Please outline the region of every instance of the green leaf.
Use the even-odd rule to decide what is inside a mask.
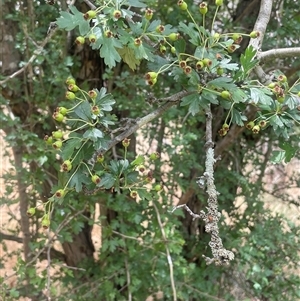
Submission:
[[[126,46],[122,47],[124,48],[118,49],[117,50],[117,51],[125,63],[133,70],[135,70],[140,63],[140,60],[136,58],[134,50]]]
[[[106,65],[110,68],[114,67],[116,66],[116,62],[120,62],[121,61],[121,57],[117,51],[116,48],[122,48],[123,46],[113,38],[103,38],[103,41],[102,46],[100,49],[100,57],[104,58],[104,61]]]
[[[134,160],[129,164],[133,166],[137,166],[143,164],[144,164],[145,159],[144,156],[140,155],[138,155],[135,160]]]
[[[259,107],[263,106],[266,110],[267,108],[270,110],[272,109],[271,106],[274,102],[273,99],[267,94],[270,94],[270,92],[268,89],[260,88],[250,88],[250,93],[251,101],[259,105]]]
[[[233,82],[233,79],[228,77],[219,77],[207,83],[208,86],[212,86],[221,89],[219,88],[224,89],[229,91],[233,91],[238,88],[237,87]]]
[[[104,187],[105,189],[109,189],[114,186],[116,180],[114,176],[112,174],[108,173],[105,173],[107,174],[103,174],[105,175],[101,177],[101,180],[98,186],[100,187]]]
[[[82,140],[78,138],[71,138],[63,144],[61,155],[62,156],[62,160],[64,161],[69,159],[72,158],[72,155],[74,151],[74,149],[78,149],[81,145],[82,144]]]
[[[232,60],[230,59],[226,59],[228,58],[224,59],[221,61],[219,66],[222,68],[229,70],[238,70],[239,68],[238,64],[236,63],[228,63]]]
[[[91,140],[95,142],[96,141],[100,138],[103,138],[103,132],[98,129],[95,128],[91,128],[89,129],[83,134],[83,138],[86,138]]]
[[[194,23],[189,23],[187,26],[185,23],[181,22],[179,24],[179,30],[181,31],[190,37],[189,41],[193,44],[197,46],[200,45],[200,38],[199,33]],[[208,34],[203,29],[203,27],[199,26],[198,27],[201,33],[205,36]]]
[[[238,126],[242,126],[244,125],[244,121],[248,120],[247,119],[247,117],[240,112],[234,108],[233,109],[231,113],[232,115],[232,122],[238,125]]]
[[[236,77],[240,78],[241,79],[245,79],[250,71],[258,64],[258,60],[253,58],[255,57],[257,51],[251,46],[249,46],[246,50],[244,54],[242,54],[240,58],[241,66],[240,70],[241,71],[237,72]]]
[[[78,192],[82,191],[83,184],[87,185],[91,183],[91,179],[85,174],[86,170],[87,169],[83,166],[80,166],[76,173],[73,175],[69,183],[69,186],[70,188],[75,187],[76,192]]]
[[[279,147],[285,151],[285,161],[286,163],[290,162],[290,160],[294,157],[296,153],[299,149],[298,147],[295,147],[291,145],[292,144],[287,141],[282,141],[279,143]]]
[[[182,98],[182,100],[180,106],[189,106],[188,112],[192,114],[193,116],[199,112],[200,111],[200,107],[199,103],[201,98],[200,95],[195,93],[196,94],[191,94]]]
[[[270,157],[270,161],[273,163],[277,164],[283,162],[285,158],[285,151],[281,150],[279,151],[273,151]]]
[[[81,119],[88,122],[92,120],[92,116],[91,107],[90,103],[87,101],[85,101],[80,104],[80,105],[75,108],[74,113]]]

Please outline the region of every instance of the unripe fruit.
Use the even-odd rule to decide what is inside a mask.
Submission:
[[[206,67],[210,67],[212,65],[212,61],[210,59],[206,58],[205,59],[204,57],[203,62]]]
[[[92,114],[97,115],[95,116],[99,115],[101,111],[100,112],[100,108],[96,105],[92,105],[91,108]]]
[[[158,33],[162,33],[164,30],[165,29],[163,25],[158,25],[156,28],[156,32]]]
[[[97,12],[93,10],[90,10],[83,15],[83,16],[85,20],[89,20],[95,18],[97,14]]]
[[[95,43],[97,39],[96,35],[95,34],[91,34],[90,36],[89,34],[89,40],[91,43]]]
[[[130,197],[135,199],[135,197],[136,199],[138,195],[137,191],[134,190],[130,192]]]
[[[102,163],[104,160],[104,155],[103,154],[99,154],[97,157],[97,161],[98,163]]]
[[[146,169],[144,165],[139,165],[138,167],[138,171],[142,173],[145,172]]]
[[[105,37],[110,38],[114,35],[113,34],[110,30],[106,30],[104,33]]]
[[[63,172],[67,172],[71,170],[72,168],[72,164],[70,160],[66,160],[62,163],[61,168]]]
[[[54,119],[58,122],[62,122],[64,118],[65,117],[61,114],[62,113],[54,112],[52,116],[53,118]]]
[[[160,45],[160,51],[162,54],[166,53],[166,47],[164,45]]]
[[[147,8],[145,12],[145,17],[147,20],[151,20],[153,16],[153,10],[149,8]]]
[[[277,100],[279,103],[283,103],[285,100],[285,96],[283,95],[284,96],[279,96],[278,95]]]
[[[122,145],[126,148],[130,145],[130,139],[126,138],[122,141]]]
[[[227,131],[225,129],[221,128],[220,130],[219,128],[218,134],[222,137],[226,136],[227,135]]]
[[[246,128],[250,130],[254,127],[255,124],[254,121],[251,121],[247,123]]]
[[[273,82],[271,83],[267,86],[271,89],[275,88],[276,84],[276,83]]]
[[[223,5],[223,0],[215,0],[215,2],[216,6],[220,6]]]
[[[180,34],[178,33],[170,33],[168,36],[169,40],[174,42],[175,41],[179,39]]]
[[[179,60],[179,64],[180,68],[185,69],[187,65],[187,62],[185,60],[181,60],[180,62]]]
[[[78,45],[83,45],[85,42],[85,38],[83,36],[79,36],[75,39],[75,43]]]
[[[154,190],[158,192],[162,190],[163,188],[164,187],[160,184],[158,184],[154,186]]]
[[[224,69],[220,67],[218,67],[217,69],[217,73],[220,77],[224,72]]]
[[[277,79],[279,79],[277,80],[284,83],[287,82],[287,77],[285,75],[281,74],[282,75],[279,75]]]
[[[252,31],[250,34],[250,38],[256,38],[260,36],[260,33],[257,31]]]
[[[118,19],[122,16],[121,11],[117,10],[116,9],[113,13],[113,17],[116,19]]]
[[[213,36],[214,39],[218,40],[220,38],[220,34],[219,33],[215,33]]]
[[[97,185],[98,184],[99,184],[101,180],[99,176],[97,175],[93,175],[91,178],[92,182]]]
[[[67,86],[68,85],[72,85],[71,84],[75,85],[76,83],[75,79],[71,77],[68,77],[66,81]]]
[[[204,66],[204,62],[202,61],[198,61],[196,64],[196,68],[197,70],[201,70]]]
[[[41,223],[43,228],[44,230],[45,228],[45,230],[49,228],[50,224],[50,220],[48,214],[44,216]]]
[[[60,140],[63,136],[63,132],[60,130],[52,132],[53,139],[54,138]]]
[[[191,73],[192,72],[192,68],[190,66],[186,66],[184,69],[185,74],[187,74],[187,75]]]
[[[206,14],[208,10],[207,3],[205,2],[203,2],[199,4],[199,10],[201,14],[205,15]]]
[[[140,38],[136,38],[134,41],[134,45],[137,47],[141,46],[142,44],[142,40]]]
[[[88,93],[91,98],[93,99],[97,97],[97,92],[94,90],[90,90]]]
[[[151,153],[149,157],[151,160],[156,160],[160,158],[160,154],[157,152],[153,153]]]
[[[232,35],[232,38],[234,41],[238,39],[239,39],[240,35],[241,34],[235,33]]]
[[[60,189],[55,192],[55,197],[59,198],[63,198],[65,196],[66,192],[64,189]]]
[[[176,48],[175,47],[171,47],[170,51],[171,49],[171,53],[175,54],[176,52]]]
[[[53,138],[51,135],[50,137],[47,135],[44,136],[44,141],[45,141],[47,145],[51,145],[53,142]]]
[[[187,10],[187,6],[188,7],[186,2],[182,0],[180,0],[177,2],[177,6],[178,5],[180,9],[184,11],[185,10]]]
[[[68,89],[73,92],[77,92],[79,89],[79,87],[75,84],[70,84],[69,86],[68,84]]]
[[[61,148],[62,146],[62,141],[60,140],[56,141],[52,144],[52,146],[53,148],[57,150]]]
[[[35,214],[36,210],[36,209],[32,207],[33,208],[29,208],[27,211],[27,215],[30,217],[31,217]]]
[[[148,72],[147,74],[146,72],[145,78],[146,80],[155,79],[157,78],[158,74],[159,73],[153,72]]]
[[[262,128],[266,126],[267,125],[267,121],[266,120],[263,120],[259,121],[259,126]]]
[[[60,113],[65,116],[67,114],[68,110],[67,108],[63,107],[58,107],[57,111]]]
[[[75,94],[73,92],[69,91],[67,91],[65,95],[66,99],[72,100],[76,98]]]
[[[227,47],[227,51],[230,53],[233,53],[237,48],[237,46],[233,44]]]
[[[222,129],[226,131],[226,132],[229,131],[229,125],[226,123],[225,122],[222,126]]]
[[[231,95],[229,91],[228,91],[225,90],[221,92],[221,97],[225,99],[230,99]]]
[[[255,125],[254,127],[253,125],[252,131],[254,134],[258,134],[260,130],[260,126],[259,125]]]
[[[297,95],[300,97],[300,90]]]
[[[151,86],[155,85],[157,81],[157,78],[153,78],[155,79],[151,79],[147,81],[147,84]]]

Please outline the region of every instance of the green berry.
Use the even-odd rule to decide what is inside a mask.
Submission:
[[[100,163],[104,162],[104,155],[103,154],[99,154],[97,157],[97,162]]]
[[[176,48],[175,47],[171,47],[170,51],[171,49],[171,53],[175,54],[176,52]]]
[[[63,172],[67,172],[71,170],[72,168],[72,164],[70,160],[66,160],[62,163],[61,168]]]
[[[47,145],[51,145],[53,142],[53,137],[51,136],[45,135],[44,137],[44,141],[45,141]]]
[[[54,138],[58,140],[60,140],[63,136],[63,132],[60,130],[52,132],[53,139]]]
[[[254,134],[258,134],[260,130],[260,126],[259,125],[255,125],[254,127],[253,125],[252,131]]]
[[[200,70],[205,66],[203,61],[198,61],[196,64],[196,69],[199,70]]]
[[[137,199],[138,195],[137,191],[133,190],[130,192],[130,197],[135,199],[136,197]]]
[[[220,6],[223,5],[223,0],[215,0],[215,2],[216,6]]]
[[[66,99],[72,100],[76,98],[75,94],[73,92],[69,91],[67,91],[65,95]]]
[[[75,43],[78,45],[83,45],[85,42],[85,38],[83,36],[79,36],[75,39]]]
[[[91,36],[90,34],[88,38],[91,43],[95,43],[97,39],[97,38],[95,34],[91,34]]]
[[[114,35],[113,34],[110,30],[106,30],[104,33],[105,37],[110,38]]]
[[[186,2],[182,0],[179,0],[177,3],[177,4],[181,10],[185,11],[185,9],[186,11],[188,7]]]
[[[34,207],[30,208],[27,210],[27,214],[30,218],[31,217],[35,214],[36,210],[36,208],[32,208]]]
[[[179,60],[179,64],[180,68],[185,69],[187,66],[187,62],[185,60],[181,60],[180,62]]]
[[[221,92],[221,97],[225,99],[230,99],[231,95],[229,91],[228,91],[225,90]]]
[[[55,197],[58,198],[63,198],[65,196],[66,192],[64,189],[60,189],[55,192]]]
[[[214,39],[217,40],[220,38],[220,34],[219,33],[215,33],[213,36]]]
[[[212,65],[212,61],[210,59],[206,58],[205,59],[204,57],[203,62],[206,67],[210,67]]]
[[[79,89],[79,87],[75,84],[70,84],[69,86],[68,84],[68,89],[73,92],[77,92]]]
[[[96,115],[96,116],[100,114],[101,110],[100,109],[97,105],[92,105],[91,108],[92,114]]]
[[[68,85],[72,85],[71,84],[75,85],[76,83],[75,79],[72,77],[68,77],[66,81],[67,86]]]
[[[226,131],[226,132],[229,131],[229,125],[226,123],[225,122],[222,126],[222,129]]]
[[[158,25],[156,28],[156,32],[158,33],[162,33],[164,30],[165,29],[163,25]]]
[[[146,72],[145,79],[148,80],[152,79],[152,80],[157,78],[158,74],[159,73],[153,72],[148,72],[147,74]]]
[[[45,230],[49,228],[50,224],[50,221],[49,216],[47,213],[43,218],[41,223],[43,228],[44,230],[45,228]]]
[[[164,187],[160,184],[158,184],[154,186],[154,190],[158,192],[162,190],[163,188]]]
[[[149,79],[147,82],[148,85],[152,86],[156,84],[157,80],[157,78],[153,78],[155,79]]]
[[[97,185],[98,184],[99,184],[101,180],[99,176],[97,175],[93,175],[91,178],[92,182]]]
[[[90,90],[88,93],[91,98],[94,99],[97,97],[97,92],[94,90]]]
[[[279,79],[277,80],[284,83],[287,82],[287,77],[285,75],[281,74],[282,75],[279,75],[277,79]]]
[[[174,42],[174,41],[178,40],[180,35],[178,34],[180,33],[177,33],[173,32],[174,33],[170,33],[168,36],[169,40]]]
[[[58,112],[65,116],[67,114],[68,110],[67,108],[63,107],[58,107],[57,110]]]
[[[126,138],[122,141],[122,145],[126,148],[130,145],[130,139]]]
[[[54,112],[52,116],[53,118],[54,119],[58,122],[62,122],[64,118],[64,114],[63,116],[62,114],[58,112]]]
[[[268,86],[270,89],[274,89],[276,85],[277,84],[273,82],[268,85]]]
[[[116,19],[122,18],[120,17],[122,16],[121,11],[117,10],[116,10],[113,12],[113,17]]]
[[[151,160],[156,160],[160,158],[160,154],[157,152],[153,153],[151,153],[149,157]]]
[[[250,130],[252,130],[252,129],[255,125],[254,121],[251,121],[247,123],[246,128]]]
[[[252,39],[259,37],[260,35],[261,34],[257,31],[252,31],[250,34],[250,38],[254,38]]]
[[[227,51],[230,53],[233,53],[237,48],[238,47],[234,44],[231,45],[227,47]]]
[[[264,128],[267,124],[267,121],[265,120],[260,120],[259,123],[260,128]]]
[[[190,73],[191,75],[192,70],[191,66],[186,66],[184,69],[185,74],[189,75]]]
[[[59,149],[62,147],[62,141],[60,140],[56,141],[52,144],[52,146],[53,148],[58,150]]]
[[[149,8],[147,8],[145,12],[145,17],[148,21],[152,19],[153,15],[153,10]]]
[[[208,11],[207,3],[205,2],[203,2],[199,4],[199,10],[201,14],[205,15]]]
[[[160,51],[162,54],[166,53],[166,49],[167,50],[165,46],[164,45],[160,45]]]
[[[300,90],[297,95],[300,97]]]
[[[90,10],[83,15],[83,16],[85,20],[89,20],[95,18],[97,14],[97,12],[93,10]]]
[[[142,40],[140,38],[136,38],[134,41],[134,45],[137,47],[141,46],[142,44]]]
[[[285,96],[283,95],[284,96],[279,96],[278,95],[277,100],[279,103],[283,103],[285,100]]]
[[[220,67],[218,67],[216,72],[218,72],[216,73],[220,76],[224,73],[224,69]]]

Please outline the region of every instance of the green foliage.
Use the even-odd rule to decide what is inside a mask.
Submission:
[[[132,300],[144,300],[162,290],[166,301],[174,299],[171,283],[170,260],[172,264],[178,300],[213,300],[217,297],[226,300],[245,300],[250,296],[275,300],[294,300],[299,297],[299,277],[294,270],[299,260],[298,245],[299,227],[279,215],[275,215],[264,208],[259,192],[263,187],[261,178],[253,184],[254,177],[247,171],[250,167],[263,173],[267,169],[261,159],[267,156],[257,141],[264,145],[271,140],[281,150],[275,150],[270,158],[273,163],[288,162],[299,155],[295,124],[299,124],[298,101],[299,84],[297,80],[285,82],[279,80],[280,72],[275,72],[272,87],[253,79],[252,71],[258,64],[255,48],[249,46],[238,60],[235,55],[234,31],[226,30],[217,35],[209,28],[220,28],[214,16],[214,5],[209,3],[208,13],[203,17],[198,7],[189,3],[187,11],[181,11],[172,3],[166,2],[130,0],[104,3],[98,0],[97,16],[92,20],[84,20],[84,13],[72,5],[68,11],[61,11],[57,21],[59,28],[79,34],[84,40],[103,60],[108,67],[102,77],[106,87],[90,88],[89,78],[74,80],[73,86],[67,85],[70,95],[64,99],[63,84],[71,72],[76,78],[79,66],[74,55],[68,56],[57,50],[65,48],[65,32],[60,32],[32,65],[41,69],[41,81],[36,75],[31,82],[35,97],[21,96],[20,101],[29,102],[34,109],[24,124],[19,118],[13,119],[1,112],[1,122],[14,129],[5,136],[10,146],[24,145],[27,151],[23,155],[24,168],[16,167],[28,192],[32,227],[30,249],[35,254],[41,250],[45,253],[56,246],[48,243],[49,234],[36,231],[42,226],[53,231],[55,243],[76,244],[78,237],[89,234],[87,226],[101,227],[101,236],[92,237],[97,241],[101,240],[101,247],[75,267],[62,265],[62,261],[51,257],[48,268],[39,273],[33,261],[29,264],[19,260],[15,268],[18,276],[16,288],[3,287],[2,297],[12,301],[27,294],[21,287],[28,280],[33,295],[46,290],[55,300],[128,300],[131,293]],[[207,252],[208,236],[204,231],[204,224],[179,210],[170,213],[173,204],[179,200],[182,192],[196,191],[191,201],[196,211],[205,210],[206,198],[194,181],[196,177],[204,173],[205,135],[203,110],[210,106],[215,110],[214,130],[221,137],[215,137],[217,144],[227,133],[223,125],[242,127],[253,121],[253,127],[244,133],[227,152],[217,169],[216,176],[220,210],[228,213],[230,220],[221,219],[223,244],[234,250],[237,258],[230,267],[225,268],[205,265],[201,255]],[[178,105],[171,108],[156,120],[139,130],[149,149],[137,149],[137,155],[132,151],[135,141],[125,138],[112,148],[110,142],[128,125],[121,124],[119,118],[141,118],[157,106],[155,100],[183,90],[188,91]],[[39,20],[42,28],[38,28],[32,38],[38,40],[44,37],[49,22],[57,17],[54,9],[34,2],[38,13],[46,18]],[[10,172],[6,188],[6,195],[1,198],[1,203],[7,203],[9,194],[15,190],[15,174]],[[57,150],[41,141],[44,132],[55,142],[60,141],[63,146]],[[237,195],[237,188],[248,208],[244,211],[236,209],[234,201]],[[153,19],[149,20],[143,15],[146,4],[154,10]],[[22,34],[16,38],[16,47],[25,52]],[[247,121],[246,111],[250,107],[256,111],[256,116]],[[160,158],[153,151],[151,141],[157,142]],[[19,21],[23,16],[17,12],[7,17]],[[46,195],[42,186],[50,183],[52,191]],[[121,10],[121,19],[114,18],[114,10]],[[58,138],[52,132],[62,130],[63,136]],[[52,113],[57,121],[62,113],[62,122],[57,122],[50,118]],[[28,51],[34,51],[34,45],[29,42]],[[96,208],[100,207],[100,217],[96,219]],[[159,25],[164,25],[164,31],[156,32]],[[10,232],[17,235],[20,226]],[[12,256],[3,244],[7,257]],[[89,247],[76,245],[81,251]],[[156,73],[152,76],[147,77],[148,71]],[[95,41],[91,42],[90,36],[95,34]],[[149,105],[144,105],[149,93]],[[239,295],[232,290],[238,286]],[[71,168],[64,171],[64,163]],[[7,100],[1,97],[1,103],[5,104]],[[157,184],[164,189],[156,191]],[[292,11],[294,3],[288,1]],[[10,203],[19,201],[16,196]],[[37,132],[35,124],[42,127]],[[249,33],[242,33],[245,39]],[[137,45],[137,38],[143,43]],[[167,256],[167,248],[172,256]]]

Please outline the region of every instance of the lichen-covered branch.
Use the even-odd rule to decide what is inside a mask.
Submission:
[[[274,49],[266,51],[260,52],[257,54],[257,58],[262,62],[274,60],[274,59],[279,58],[295,57],[300,56],[300,47],[294,47],[290,48],[286,48]]]

